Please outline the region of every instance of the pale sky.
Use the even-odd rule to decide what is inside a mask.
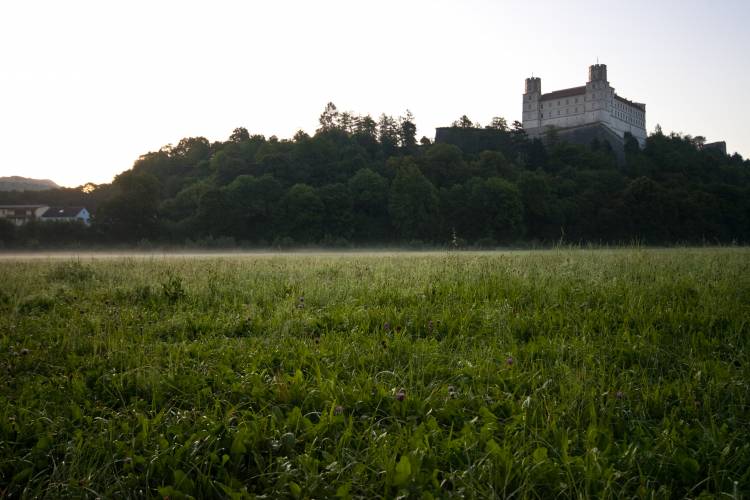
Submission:
[[[586,83],[589,64],[607,63],[609,80],[620,96],[647,104],[647,128],[650,133],[658,122],[665,129],[727,142],[729,151],[750,157],[750,135],[748,131],[750,75],[750,0],[514,1],[366,0],[164,1],[0,0],[0,174],[52,179],[65,186],[109,182],[118,173],[131,167],[138,156],[192,135],[225,141],[235,127],[244,126],[251,132],[288,139],[300,128],[312,134],[326,102],[333,101],[340,110],[398,116],[411,109],[419,128],[418,136],[434,137],[434,127],[447,125],[464,113],[484,126],[494,115],[520,121],[524,79],[532,74],[541,77],[543,93]]]

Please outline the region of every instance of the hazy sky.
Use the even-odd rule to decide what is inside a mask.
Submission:
[[[68,186],[111,181],[115,174],[131,167],[139,155],[189,136],[204,136],[211,140],[225,140],[236,126],[244,126],[252,133],[289,138],[300,128],[312,134],[326,102],[333,101],[340,110],[399,116],[408,108],[416,116],[419,136],[434,137],[434,127],[448,125],[463,113],[485,125],[494,115],[520,121],[524,79],[532,74],[542,77],[542,92],[585,84],[588,66],[598,60],[608,65],[610,83],[621,96],[647,104],[647,127],[707,136],[708,141],[727,140],[728,149],[749,157],[750,75],[750,0],[682,1],[509,1],[311,0],[223,1],[40,1],[2,0],[0,10],[0,174],[47,178]]]

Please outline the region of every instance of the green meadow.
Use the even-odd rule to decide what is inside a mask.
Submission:
[[[0,498],[395,498],[684,498],[737,498],[750,496],[750,250],[745,248],[632,250],[555,249],[546,251],[175,256],[128,256],[0,259]]]

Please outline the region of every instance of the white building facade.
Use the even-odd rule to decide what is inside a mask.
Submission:
[[[38,219],[47,211],[49,207],[45,205],[0,205],[0,219],[4,219],[8,220],[16,226],[20,226],[30,221]]]
[[[523,127],[531,137],[541,136],[550,127],[565,129],[597,124],[603,125],[620,137],[624,137],[625,133],[630,133],[643,148],[647,137],[646,128],[645,104],[634,102],[617,95],[607,80],[607,68],[605,64],[596,64],[589,67],[589,80],[586,85],[552,92],[545,94],[541,94],[541,78],[535,77],[526,79],[526,85],[523,97]]]
[[[38,219],[45,222],[72,222],[79,221],[88,226],[90,223],[90,214],[85,207],[49,207]]]

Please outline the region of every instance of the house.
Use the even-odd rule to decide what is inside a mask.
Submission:
[[[82,221],[87,227],[90,223],[90,214],[85,207],[48,207],[46,211],[39,217],[40,221]]]
[[[0,219],[4,219],[8,220],[16,226],[20,226],[32,220],[39,219],[50,207],[46,205],[0,205]]]

